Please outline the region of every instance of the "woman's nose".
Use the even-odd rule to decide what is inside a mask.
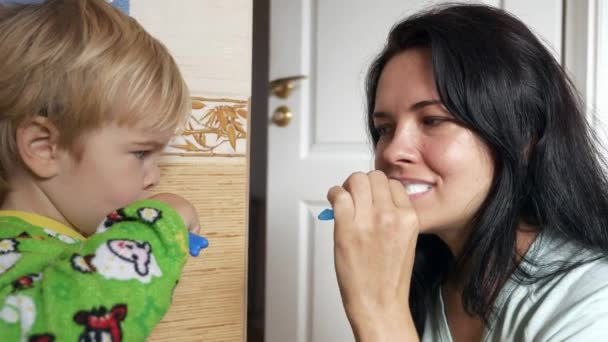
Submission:
[[[378,146],[382,150],[376,152],[378,153],[385,163],[393,164],[414,163],[420,158],[419,135],[415,128],[408,125],[405,125],[396,129],[392,136],[388,137],[386,142],[383,144],[379,142]]]

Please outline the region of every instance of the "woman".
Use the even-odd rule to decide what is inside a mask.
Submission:
[[[369,70],[367,81],[368,124],[375,151],[377,172],[352,174],[342,186],[332,187],[327,195],[334,209],[336,269],[344,306],[357,341],[386,341],[589,341],[608,340],[608,185],[598,144],[587,122],[572,85],[556,60],[523,23],[501,10],[479,5],[448,5],[415,15],[393,27],[386,45]]]

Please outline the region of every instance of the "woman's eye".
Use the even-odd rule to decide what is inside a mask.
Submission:
[[[434,127],[439,125],[449,120],[448,118],[443,117],[432,116],[428,116],[423,118],[423,125]]]
[[[132,153],[136,158],[140,159],[144,159],[147,156],[148,152],[149,151],[136,151]]]
[[[385,136],[391,134],[391,127],[388,125],[382,125],[374,128],[374,129],[379,136]]]

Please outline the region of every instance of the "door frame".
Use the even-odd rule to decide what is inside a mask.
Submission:
[[[608,54],[608,44],[602,42],[600,31],[601,26],[608,26],[601,22],[608,20],[608,18],[601,18],[602,10],[608,5],[598,0],[579,0],[575,1],[564,1],[564,53],[562,62],[587,107],[587,113],[590,124],[594,126],[597,122],[598,96],[598,80],[597,73],[600,66],[600,56],[606,58]],[[608,117],[604,117],[603,121],[608,121]]]
[[[252,93],[250,121],[249,160],[249,235],[247,297],[247,342],[264,342],[265,296],[266,212],[266,203],[268,148],[268,103],[270,28],[270,0],[253,0],[253,12],[252,67]]]

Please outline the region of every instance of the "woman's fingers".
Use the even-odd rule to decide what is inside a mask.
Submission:
[[[334,245],[335,267],[340,291],[348,317],[351,322],[369,319],[370,311],[372,316],[402,310],[406,313],[409,307],[401,305],[409,300],[409,290],[418,226],[416,214],[411,205],[409,198],[400,182],[388,179],[385,174],[379,171],[373,171],[367,174],[355,173],[346,180],[343,187],[337,186],[330,189],[327,197],[334,209]],[[386,303],[399,303],[394,306]]]
[[[335,220],[339,220],[352,219],[355,213],[355,207],[352,196],[347,190],[340,186],[335,186],[329,189],[327,194],[327,198],[333,208]]]
[[[386,209],[395,207],[395,206],[389,186],[389,180],[383,172],[375,170],[368,173],[368,176],[370,184],[373,199],[372,201],[374,206],[382,209]]]
[[[354,204],[355,216],[365,215],[370,212],[373,202],[372,191],[367,174],[360,172],[353,173],[344,183],[343,187],[350,195]]]
[[[403,184],[399,181],[391,178],[388,182],[391,195],[391,199],[397,208],[410,208],[411,204],[410,200]]]
[[[334,215],[340,215],[340,211],[347,210],[335,206],[336,202],[348,201],[345,208],[351,208],[348,210],[350,217],[369,215],[378,210],[384,211],[393,208],[410,208],[411,206],[409,199],[402,185],[399,181],[388,179],[384,173],[376,170],[366,174],[361,172],[353,173],[344,183],[342,187],[337,186],[330,189],[327,197],[334,209]]]

